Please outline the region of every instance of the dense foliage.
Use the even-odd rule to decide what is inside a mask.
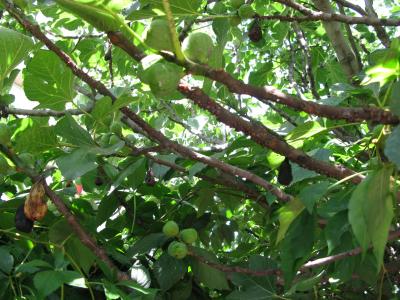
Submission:
[[[367,1],[357,4],[341,0],[310,0],[299,2],[288,0],[229,0],[217,1],[195,0],[0,0],[0,299],[395,299],[400,292],[399,255],[398,171],[400,167],[400,5],[394,0]],[[22,82],[24,100],[18,90],[18,82]]]

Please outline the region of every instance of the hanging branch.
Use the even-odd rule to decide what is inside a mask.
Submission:
[[[119,280],[128,280],[130,277],[125,273],[119,270],[107,255],[106,251],[101,247],[97,243],[95,239],[90,236],[80,224],[75,215],[73,215],[64,202],[47,184],[43,179],[43,184],[47,197],[52,201],[59,211],[65,218],[75,233],[82,243],[92,251],[99,259],[107,264],[111,269],[115,271]],[[25,166],[15,154],[9,149],[5,146],[0,144],[0,151],[10,159],[16,166],[19,171],[25,174],[31,178],[35,182],[43,178],[33,170]]]

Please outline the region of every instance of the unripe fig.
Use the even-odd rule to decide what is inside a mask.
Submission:
[[[33,227],[33,221],[27,218],[24,213],[24,204],[21,204],[17,209],[15,216],[15,226],[17,230],[22,232],[29,233],[32,231]]]
[[[152,48],[159,50],[164,50],[173,52],[174,50],[173,43],[171,37],[168,21],[164,18],[159,19],[154,19],[151,23],[150,27],[146,34],[145,43]]]
[[[238,15],[243,19],[245,19],[254,17],[255,13],[255,12],[251,5],[249,4],[244,4],[239,8],[238,13]]]
[[[183,230],[182,230],[179,235],[180,239],[187,244],[191,244],[197,240],[198,236],[198,235],[197,231],[193,228],[188,228]]]
[[[6,124],[2,123],[0,123],[0,144],[7,145],[10,143],[11,133],[9,128]]]
[[[164,234],[168,237],[174,237],[178,235],[179,233],[179,227],[177,223],[173,221],[169,221],[164,225],[162,230]]]
[[[183,243],[181,242],[174,241],[170,243],[168,247],[168,254],[178,259],[182,259],[187,256],[188,250],[187,246]]]
[[[145,70],[144,75],[145,80],[147,80],[151,90],[153,94],[157,97],[161,98],[165,98],[169,97],[175,93],[183,73],[181,68],[169,62],[160,61],[155,63]]]
[[[234,9],[238,9],[239,8],[243,5],[245,4],[245,0],[231,0],[230,3],[230,4]]]
[[[213,41],[210,36],[205,33],[201,32],[196,32],[189,35],[185,40],[183,45],[184,53],[191,61],[203,64],[207,63],[207,62],[211,56],[214,46]]]

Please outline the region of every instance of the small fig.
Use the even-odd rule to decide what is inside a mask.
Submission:
[[[168,247],[168,254],[178,259],[182,259],[186,256],[188,252],[188,248],[187,247],[184,243],[176,241],[174,241],[170,243]]]
[[[198,235],[197,231],[193,228],[189,228],[182,230],[179,235],[180,239],[185,243],[187,244],[191,244],[197,240],[198,236]]]
[[[24,209],[24,204],[21,204],[17,209],[15,216],[15,226],[17,230],[22,232],[29,233],[32,231],[33,227],[33,221],[29,219],[25,216]]]
[[[173,221],[169,221],[164,225],[162,230],[164,234],[168,237],[174,237],[178,235],[179,233],[179,227],[177,223]]]
[[[196,32],[190,34],[185,40],[183,45],[184,53],[191,61],[203,64],[207,63],[212,53],[214,46],[213,41],[210,36],[205,33],[201,32]]]
[[[170,31],[168,21],[164,18],[159,19],[153,19],[150,25],[150,27],[146,34],[145,43],[152,48],[159,50],[164,50],[173,52],[174,50],[173,44]]]
[[[171,63],[163,61],[160,61],[155,63],[145,70],[143,75],[148,81],[148,83],[152,92],[156,97],[163,98],[167,98],[171,96],[175,93],[181,78],[184,75],[181,68]]]

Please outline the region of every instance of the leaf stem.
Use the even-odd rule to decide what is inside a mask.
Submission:
[[[173,45],[175,52],[176,57],[178,61],[182,63],[185,62],[185,57],[182,51],[178,35],[176,31],[175,24],[169,1],[170,0],[163,0],[163,5],[168,22]]]

